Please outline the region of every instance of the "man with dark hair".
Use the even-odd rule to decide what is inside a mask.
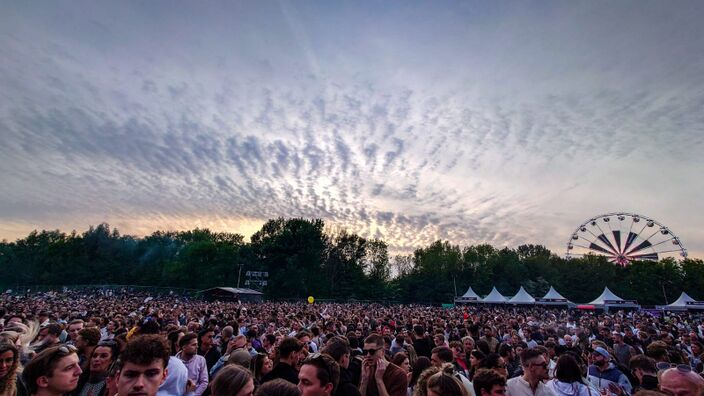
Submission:
[[[62,332],[61,326],[56,323],[50,323],[40,329],[37,339],[40,343],[35,349],[36,352],[40,352],[46,349],[60,344],[60,336]]]
[[[325,396],[338,395],[337,391],[339,382],[340,370],[338,363],[329,355],[316,353],[308,356],[303,362],[298,375],[299,379],[298,387],[303,396]]]
[[[365,396],[389,395],[390,396],[406,396],[408,380],[406,373],[399,367],[385,360],[384,355],[384,341],[383,337],[377,334],[372,334],[364,340],[363,358],[364,356],[360,386],[360,393]]]
[[[118,396],[140,395],[149,396],[155,396],[160,386],[165,380],[168,373],[167,365],[170,357],[169,348],[164,338],[157,335],[141,335],[130,340],[120,358],[121,366],[116,379],[117,384]]]
[[[76,348],[72,345],[51,346],[40,352],[24,369],[23,374],[28,390],[31,395],[43,396],[58,396],[71,392],[77,387],[79,378],[82,372],[80,366]]]
[[[425,331],[422,325],[415,325],[413,328],[413,346],[418,356],[424,356],[430,359],[432,350],[431,343],[425,335]]]
[[[338,363],[340,372],[338,385],[335,392],[335,396],[360,396],[359,389],[358,389],[354,382],[354,376],[349,367],[351,360],[350,356],[351,356],[349,345],[345,339],[339,336],[337,336],[330,339],[321,351],[323,353],[329,355]]]
[[[507,395],[512,396],[554,396],[554,392],[542,382],[549,378],[548,371],[548,363],[543,352],[535,348],[531,348],[523,351],[520,357],[523,370],[523,376],[513,378],[507,381]]]
[[[639,390],[658,390],[658,384],[657,369],[655,360],[642,354],[639,354],[630,359],[629,367],[633,375],[638,380],[638,385],[634,387],[634,393]]]
[[[431,352],[431,361],[432,365],[436,367],[441,369],[444,364],[448,363],[452,364],[454,359],[454,355],[451,349],[447,347],[441,346],[434,348]],[[453,375],[459,380],[470,395],[474,395],[473,383],[460,372],[455,369]]]
[[[74,340],[74,344],[78,351],[81,366],[85,371],[88,367],[88,360],[92,354],[101,337],[100,331],[96,328],[92,327],[93,328],[84,328],[80,330]]]
[[[473,387],[474,391],[477,396],[502,396],[506,394],[506,378],[500,375],[493,370],[482,369],[478,370],[473,379]]]
[[[296,368],[300,360],[301,353],[300,353],[303,347],[297,339],[292,337],[285,337],[279,346],[279,363],[266,375],[262,378],[262,383],[278,378],[284,379],[294,384],[298,384],[298,371]]]
[[[208,372],[217,362],[221,356],[219,351],[214,345],[213,340],[215,333],[212,329],[207,328],[198,333],[198,345],[199,345],[197,353],[205,358],[206,363]]]
[[[186,367],[188,372],[188,380],[191,384],[195,384],[194,396],[199,396],[204,393],[208,386],[209,380],[207,365],[206,359],[202,356],[198,355],[198,336],[194,333],[188,333],[182,337],[179,343],[181,350],[176,355]]]

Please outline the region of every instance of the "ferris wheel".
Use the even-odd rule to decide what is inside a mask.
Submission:
[[[636,260],[656,261],[665,257],[686,258],[687,252],[680,240],[670,229],[658,222],[648,217],[632,213],[621,212],[600,215],[590,219],[578,226],[571,236],[567,244],[566,258],[582,257],[588,254],[593,254],[606,256],[610,262],[624,266]]]

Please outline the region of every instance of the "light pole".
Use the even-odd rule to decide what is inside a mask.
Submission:
[[[237,282],[237,287],[239,290],[240,285],[241,273],[243,264],[241,262],[239,265],[238,279]]]

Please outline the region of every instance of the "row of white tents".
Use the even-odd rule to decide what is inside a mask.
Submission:
[[[482,299],[470,286],[465,294],[455,299],[455,303],[476,304],[497,304],[520,305],[565,306],[572,308],[577,307],[596,309],[622,308],[639,309],[640,305],[635,300],[625,300],[615,294],[606,286],[601,295],[594,300],[586,304],[579,305],[570,301],[564,297],[551,286],[546,295],[541,298],[534,298],[521,286],[517,293],[512,297],[504,297],[494,286],[489,294]],[[657,306],[657,309],[664,310],[679,311],[691,309],[699,309],[704,310],[704,301],[696,301],[684,292],[681,295],[677,300],[671,304],[662,306]]]

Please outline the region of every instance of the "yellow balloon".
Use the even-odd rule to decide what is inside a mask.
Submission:
[[[307,299],[307,300],[309,304],[313,304],[314,302],[315,301],[313,296],[309,296]]]

